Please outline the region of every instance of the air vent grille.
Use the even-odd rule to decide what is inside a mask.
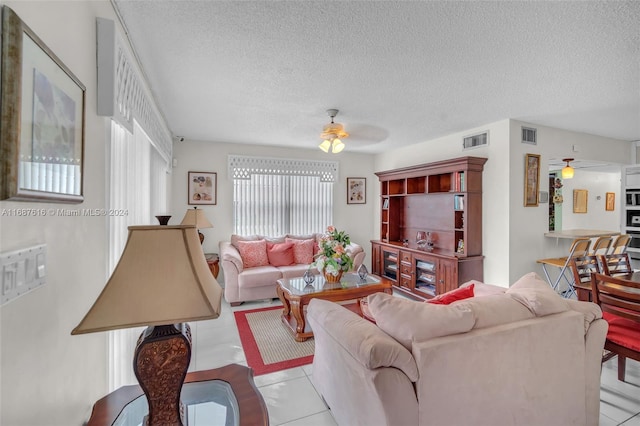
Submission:
[[[478,134],[469,136],[463,139],[463,149],[475,148],[480,146],[484,146],[488,145],[488,132]]]
[[[537,129],[534,128],[522,127],[522,143],[530,144],[533,145],[537,145]]]

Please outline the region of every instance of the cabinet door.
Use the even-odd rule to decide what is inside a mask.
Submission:
[[[413,255],[413,273],[415,281],[414,290],[416,294],[425,297],[434,297],[437,293],[438,259],[432,256],[420,255]]]
[[[458,288],[457,259],[440,259],[438,264],[437,289],[437,294],[441,294],[448,291]]]
[[[372,244],[372,273],[376,275],[381,275],[381,250],[379,245],[377,244]]]
[[[399,252],[400,251],[386,248],[381,248],[382,266],[382,276],[394,281],[398,281],[399,264],[398,260]]]

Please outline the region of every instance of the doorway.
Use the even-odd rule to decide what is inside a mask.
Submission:
[[[562,183],[558,172],[550,172],[548,176],[549,192],[548,224],[549,232],[551,232],[562,229]]]

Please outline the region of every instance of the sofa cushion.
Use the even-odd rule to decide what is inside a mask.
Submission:
[[[485,296],[470,298],[454,302],[452,306],[463,306],[472,311],[474,316],[474,329],[486,328],[518,321],[534,318],[535,316],[527,307],[510,297],[504,294],[493,294]]]
[[[241,287],[248,288],[270,286],[274,286],[274,295],[275,291],[276,281],[282,277],[281,271],[277,268],[268,264],[267,266],[262,266],[245,269],[243,273],[238,276],[238,286]]]
[[[230,239],[231,244],[235,247],[238,248],[238,244],[236,244],[240,241],[256,241],[261,239],[263,238],[258,235],[251,235],[245,236],[234,234],[233,234]]]
[[[293,243],[275,243],[267,242],[267,254],[269,263],[273,266],[286,266],[294,264],[294,260]]]
[[[468,286],[455,289],[437,296],[427,301],[427,303],[439,304],[448,305],[454,302],[459,300],[463,300],[474,296],[474,285],[473,283]]]
[[[286,237],[291,239],[298,240],[308,240],[310,239],[314,241],[313,250],[313,254],[314,256],[318,253],[319,249],[319,241],[323,234],[317,233],[313,233],[315,234],[303,235],[296,235],[290,234],[286,235]]]
[[[311,239],[303,240],[299,240],[290,238],[286,238],[285,241],[289,242],[294,244],[293,250],[294,254],[294,262],[297,264],[311,264],[313,261],[313,248],[316,240]]]
[[[293,278],[302,277],[309,267],[309,265],[299,264],[294,264],[287,266],[282,266],[278,267],[278,268],[282,274],[282,278],[286,278],[290,279]],[[311,268],[311,272],[317,275],[317,269]]]
[[[380,328],[399,342],[409,350],[411,350],[412,342],[418,342],[441,336],[467,332],[473,328],[475,321],[473,312],[464,306],[431,304],[414,301],[392,296],[385,293],[376,293],[368,297],[368,303],[371,314]]]
[[[461,288],[469,286],[474,284],[474,297],[498,294],[504,294],[507,288],[485,283],[475,280],[471,280],[464,283],[460,286]]]
[[[383,367],[394,367],[404,372],[412,382],[417,381],[419,376],[417,366],[412,355],[395,340],[380,330],[373,324],[364,320],[358,315],[335,303],[319,299],[312,299],[309,304],[308,315],[318,328],[319,327],[351,356],[368,369],[372,370]]]
[[[549,315],[569,310],[569,307],[565,299],[560,296],[549,286],[547,282],[534,273],[528,273],[522,277],[507,290],[506,294],[521,303],[538,317]]]
[[[266,241],[263,239],[260,240],[252,241],[237,241],[237,246],[241,256],[245,268],[250,268],[260,266],[264,266],[269,264],[267,253]]]

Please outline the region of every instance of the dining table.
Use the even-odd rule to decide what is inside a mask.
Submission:
[[[573,286],[575,287],[578,300],[583,301],[587,301],[592,302],[592,288],[590,283],[585,283],[581,284],[577,283]],[[629,273],[623,274],[617,274],[613,275],[615,278],[635,282],[640,282],[640,270]]]

